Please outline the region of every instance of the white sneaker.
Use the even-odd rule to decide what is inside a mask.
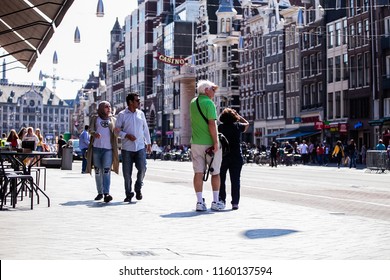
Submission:
[[[216,202],[212,202],[211,207],[212,210],[217,211],[223,210],[225,207],[224,203],[220,201]]]
[[[197,202],[196,207],[196,211],[207,211],[207,207],[205,203],[205,201],[203,198],[203,202]]]

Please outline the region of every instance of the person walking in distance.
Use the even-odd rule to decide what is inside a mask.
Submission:
[[[275,165],[275,169],[277,167],[277,163],[278,149],[276,142],[273,142],[271,146],[270,153],[270,163],[271,167],[274,167]]]
[[[143,197],[141,190],[143,186],[143,181],[147,170],[146,153],[151,153],[151,140],[149,130],[145,116],[142,110],[139,109],[140,105],[140,97],[138,93],[129,93],[126,98],[127,108],[123,110],[117,115],[116,132],[122,140],[122,147],[121,151],[122,157],[122,167],[124,179],[125,197],[124,202],[130,202],[135,193],[132,190],[132,174],[133,166],[134,164],[138,172],[134,186],[134,190],[136,194],[136,199],[140,201]]]
[[[81,151],[82,155],[82,168],[81,173],[84,174],[86,173],[87,161],[86,155],[90,142],[90,136],[88,131],[89,129],[89,125],[85,125],[83,132],[80,134],[79,141],[79,147]]]
[[[352,168],[352,165],[355,169],[356,167],[356,161],[357,149],[356,145],[353,138],[352,140],[351,138],[349,145],[347,146],[348,150],[348,154],[350,159],[349,168]]]
[[[341,162],[345,155],[344,156],[344,151],[342,143],[339,139],[336,143],[336,144],[332,153],[332,157],[336,157],[337,163],[337,167],[340,168]]]
[[[219,200],[220,178],[220,168],[222,160],[222,152],[219,146],[217,128],[216,122],[217,118],[217,114],[216,107],[213,101],[218,86],[207,80],[199,80],[197,86],[198,96],[192,99],[190,105],[190,121],[192,130],[191,143],[191,149],[192,163],[194,172],[193,183],[197,199],[196,211],[207,211],[207,207],[203,195],[203,175],[207,165],[211,163],[211,157],[206,155],[206,150],[210,151],[212,157],[212,163],[210,168],[212,189],[213,193],[213,200],[211,204],[211,209],[217,211],[224,209],[224,205]]]
[[[109,102],[105,101],[101,101],[98,106],[97,115],[92,116],[90,120],[89,130],[90,134],[90,142],[87,154],[87,164],[86,173],[92,173],[92,164],[95,170],[95,181],[98,194],[95,198],[95,200],[100,200],[103,198],[106,203],[110,202],[113,198],[110,194],[111,176],[111,170],[112,170],[119,175],[119,161],[117,139],[114,131],[115,125],[115,119],[111,113],[111,107]]]
[[[244,163],[240,144],[241,134],[245,132],[249,127],[249,123],[233,109],[229,108],[225,108],[219,118],[221,123],[218,127],[218,131],[222,133],[228,140],[230,151],[223,155],[220,172],[220,180],[219,201],[226,205],[226,179],[227,171],[229,171],[230,176],[232,204],[232,210],[238,210],[240,198],[240,179],[242,167]]]
[[[154,141],[152,146],[153,160],[155,161],[157,156],[157,152],[161,151],[160,150],[160,149],[156,141]]]

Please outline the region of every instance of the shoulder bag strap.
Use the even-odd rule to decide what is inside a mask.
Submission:
[[[199,103],[199,96],[196,100],[197,107],[201,115],[207,124],[208,124],[208,120],[207,119],[201,110]]]

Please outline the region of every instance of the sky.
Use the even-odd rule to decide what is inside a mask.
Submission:
[[[96,11],[98,0],[75,0],[51,39],[49,43],[38,58],[31,71],[29,72],[25,69],[11,69],[6,72],[6,77],[9,83],[33,84],[43,84],[39,79],[39,75],[40,71],[45,74],[53,77],[53,74],[60,78],[56,82],[56,89],[55,93],[62,99],[70,99],[75,98],[78,90],[82,88],[92,71],[94,72],[95,76],[98,74],[98,65],[100,61],[107,62],[107,51],[110,47],[110,33],[115,23],[117,17],[120,25],[123,26],[125,17],[138,7],[138,0],[103,0],[105,15],[101,18],[96,17]],[[74,43],[73,39],[76,26],[80,29],[81,43]],[[53,82],[52,78],[46,78],[45,80],[48,87],[52,89]],[[58,64],[53,65],[53,59],[54,52],[57,52]],[[23,65],[18,62],[7,65],[8,69],[14,67]],[[6,63],[14,61],[14,57],[6,56]],[[84,80],[84,82],[70,82],[75,79]]]

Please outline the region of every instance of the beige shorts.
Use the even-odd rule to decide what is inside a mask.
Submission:
[[[211,161],[211,157],[208,155],[206,155],[205,151],[211,146],[209,145],[202,145],[192,144],[191,146],[191,150],[193,169],[195,173],[202,173],[207,170],[208,166],[206,166],[206,160],[208,165]],[[212,163],[211,166],[214,170],[212,172],[210,171],[211,176],[212,175],[218,175],[220,172],[220,168],[222,160],[222,151],[220,147],[217,152],[214,154],[214,158]]]

